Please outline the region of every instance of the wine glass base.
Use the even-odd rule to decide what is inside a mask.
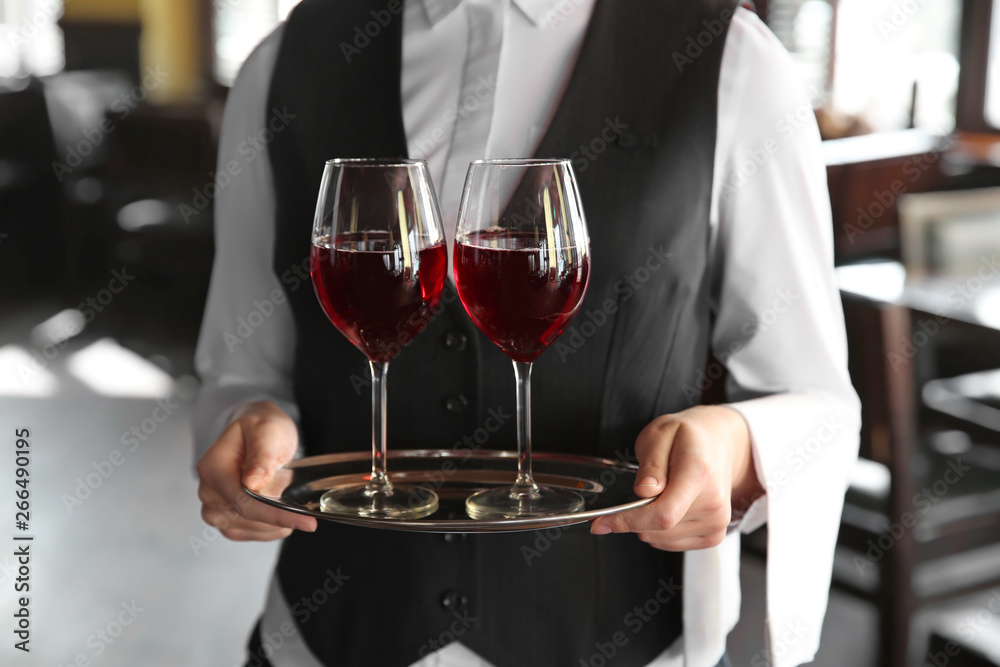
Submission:
[[[584,500],[582,496],[572,491],[539,486],[536,494],[519,493],[510,487],[480,491],[466,499],[466,509],[469,516],[474,519],[491,519],[552,516],[566,514],[581,511],[584,507]]]
[[[419,488],[402,485],[393,485],[389,493],[381,491],[372,491],[365,485],[356,485],[328,491],[320,497],[320,507],[323,512],[372,518],[399,519],[417,519],[430,515],[438,509],[438,497],[434,492],[424,488]]]

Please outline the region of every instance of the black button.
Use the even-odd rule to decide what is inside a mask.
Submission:
[[[450,351],[460,352],[465,349],[468,341],[466,335],[460,332],[449,332],[445,335],[444,342],[444,347]]]
[[[461,611],[467,606],[467,598],[456,591],[450,590],[441,595],[440,603],[443,609],[450,612]]]
[[[449,544],[454,544],[462,542],[465,538],[465,534],[459,533],[450,532],[444,534],[444,541]]]
[[[445,408],[450,412],[454,414],[461,414],[467,409],[469,402],[467,398],[462,394],[454,394],[447,397],[445,403]]]

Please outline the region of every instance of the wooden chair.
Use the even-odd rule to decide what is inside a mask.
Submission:
[[[916,355],[930,353],[930,346],[912,345],[924,340],[913,330],[911,312],[903,306],[877,302],[845,294],[843,300],[850,354],[851,375],[862,402],[861,460],[858,471],[875,471],[876,485],[855,483],[847,493],[838,544],[850,558],[840,558],[834,573],[834,585],[874,602],[880,613],[880,666],[905,667],[910,646],[910,622],[916,608],[1000,582],[1000,566],[981,572],[966,568],[963,577],[955,574],[956,556],[967,556],[972,563],[977,550],[1000,542],[1000,469],[974,462],[975,456],[951,455],[946,444],[958,441],[971,452],[982,449],[955,432],[935,432],[919,425],[918,383],[914,365]]]
[[[69,256],[64,204],[59,185],[52,168],[56,153],[42,82],[36,79],[29,79],[9,89],[0,81],[0,243],[3,256],[0,260],[0,298],[5,302],[49,296],[64,284]]]

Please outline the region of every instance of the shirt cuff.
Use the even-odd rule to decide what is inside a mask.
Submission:
[[[727,529],[727,534],[738,531],[744,534],[748,534],[756,530],[767,522],[768,497],[766,492],[754,499],[748,506],[738,507],[733,507],[731,520]],[[737,412],[743,417],[747,426],[756,476],[762,488],[767,489],[765,470],[759,448],[758,440],[755,436],[752,411],[747,409],[750,404],[758,402],[760,398],[753,401],[748,401],[724,404]]]
[[[215,387],[212,391],[204,386],[195,407],[192,423],[194,431],[195,452],[194,463],[196,464],[232,420],[234,414],[241,406],[258,401],[269,401],[274,403],[299,425],[299,411],[294,402],[277,397],[258,387],[232,385],[224,388]],[[300,446],[294,458],[299,458],[304,454]]]

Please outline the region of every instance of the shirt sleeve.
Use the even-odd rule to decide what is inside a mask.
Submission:
[[[299,412],[292,397],[291,377],[294,355],[294,321],[280,282],[273,269],[275,198],[271,167],[267,152],[268,124],[267,95],[283,29],[281,25],[260,43],[245,63],[229,95],[222,125],[215,183],[215,255],[210,286],[194,362],[203,383],[192,416],[197,461],[224,428],[236,407],[253,400],[272,400],[297,421]],[[299,267],[292,267],[282,280],[308,281],[308,274]]]
[[[734,508],[737,527],[746,532],[768,523],[767,602],[768,646],[775,650],[770,664],[782,667],[811,661],[818,647],[844,497],[858,449],[861,407],[849,379],[843,313],[833,270],[832,220],[820,139],[809,97],[796,83],[801,79],[785,49],[754,13],[740,8],[734,17],[724,51],[719,93],[719,113],[713,206],[713,308],[716,316],[711,347],[728,371],[727,398],[748,424],[756,470],[767,494],[748,508]],[[708,368],[703,383],[722,375]],[[795,643],[783,641],[791,627],[795,629]]]

